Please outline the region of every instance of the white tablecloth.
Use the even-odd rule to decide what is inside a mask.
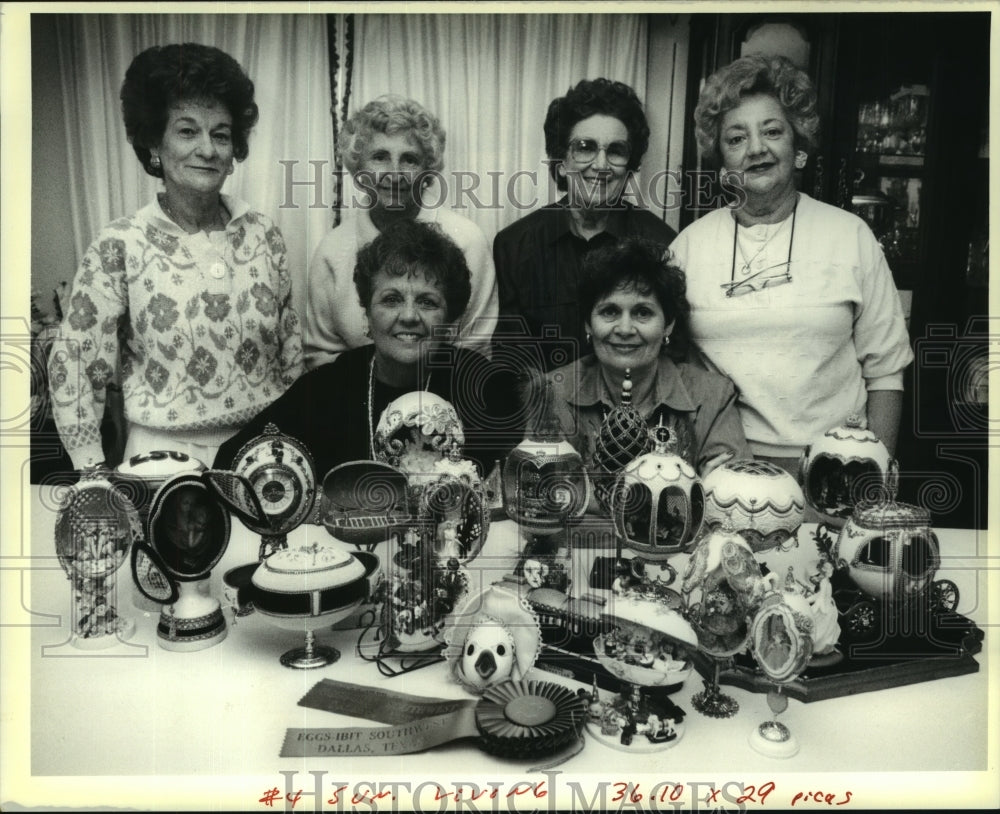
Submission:
[[[19,574],[8,566],[4,574],[6,633],[23,642],[27,682],[19,719],[28,724],[20,760],[30,760],[29,785],[37,802],[132,804],[142,808],[273,808],[260,800],[273,787],[323,791],[322,810],[336,810],[334,787],[409,779],[421,803],[436,810],[445,805],[427,783],[455,792],[455,783],[495,781],[503,786],[493,803],[480,799],[472,811],[530,803],[514,784],[545,782],[551,797],[530,799],[531,806],[584,806],[601,799],[615,809],[624,783],[639,783],[641,810],[657,810],[647,796],[657,783],[680,783],[704,805],[716,787],[715,805],[734,807],[738,784],[776,784],[764,807],[785,807],[796,792],[822,790],[840,800],[851,791],[851,805],[958,805],[979,780],[975,775],[929,773],[975,773],[987,770],[989,706],[988,630],[978,673],[805,704],[793,699],[781,718],[802,742],[799,754],[786,762],[763,757],[748,747],[747,734],[770,715],[765,695],[725,687],[741,706],[736,718],[709,720],[692,709],[690,696],[703,687],[697,674],[672,698],[687,712],[685,737],[670,751],[646,755],[623,754],[588,738],[583,750],[547,775],[528,772],[536,764],[490,757],[466,740],[427,753],[394,757],[278,758],[286,728],[366,725],[363,721],[298,706],[297,701],[321,678],[382,686],[413,695],[470,698],[441,664],[389,679],[354,654],[357,631],[320,631],[316,638],[343,651],[339,662],[323,669],[299,671],[282,667],[278,657],[300,638],[270,625],[258,613],[238,620],[220,645],[195,653],[168,652],[156,644],[157,613],[136,610],[127,566],[120,570],[120,610],[137,621],[131,642],[91,653],[69,645],[70,586],[53,553],[53,501],[34,486],[30,511],[32,543]],[[958,609],[986,629],[986,533],[939,529],[943,558],[940,574],[956,581],[962,594]],[[485,587],[511,566],[518,539],[514,524],[494,523],[482,554],[470,567],[471,583]],[[211,578],[216,597],[222,598],[221,574],[229,567],[256,560],[259,539],[235,521],[230,547]],[[290,542],[330,539],[322,526],[297,529]],[[804,526],[798,551],[782,557],[807,557],[815,550]],[[577,685],[536,669],[528,677]],[[315,810],[316,798],[304,797],[294,810]],[[772,554],[768,565],[782,573],[784,562]],[[388,795],[378,802],[377,810],[391,810]],[[375,810],[360,800],[356,810]],[[12,697],[5,686],[5,711]],[[991,760],[996,770],[996,740]]]

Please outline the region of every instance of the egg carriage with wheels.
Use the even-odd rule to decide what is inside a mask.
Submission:
[[[826,543],[835,571],[832,577],[833,595],[840,617],[842,643],[870,642],[894,636],[923,635],[944,624],[953,624],[958,615],[954,613],[959,601],[959,589],[952,580],[934,578],[941,562],[939,540],[930,526],[930,513],[921,507],[892,502],[860,503],[832,543],[824,525],[818,527],[816,537],[822,548]]]

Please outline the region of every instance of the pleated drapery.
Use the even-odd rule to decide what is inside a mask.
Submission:
[[[133,213],[153,197],[162,183],[144,173],[125,137],[118,97],[126,69],[134,56],[151,45],[190,41],[213,45],[235,57],[254,82],[261,117],[251,137],[249,158],[238,166],[224,189],[275,219],[286,237],[297,307],[302,311],[307,265],[323,234],[336,223],[334,126],[376,96],[393,92],[417,99],[440,117],[447,133],[443,182],[427,191],[431,202],[458,210],[478,224],[490,241],[499,229],[558,196],[545,162],[543,123],[549,103],[581,79],[602,76],[625,82],[641,93],[646,84],[647,20],[639,14],[338,14],[60,14],[56,28],[70,172],[57,192],[71,209],[76,264],[99,229],[113,219]],[[348,179],[343,188],[344,207],[350,206],[355,192]]]

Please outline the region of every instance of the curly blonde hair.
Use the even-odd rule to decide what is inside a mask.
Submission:
[[[392,94],[387,94],[370,101],[347,121],[338,139],[338,146],[345,166],[352,176],[359,171],[365,151],[373,135],[379,133],[390,135],[401,133],[411,136],[420,146],[424,162],[423,170],[439,172],[444,166],[443,156],[446,136],[438,118],[415,100]]]
[[[760,94],[772,96],[779,102],[793,129],[796,149],[811,153],[816,147],[819,129],[816,90],[809,76],[783,56],[769,57],[754,55],[740,58],[712,74],[708,79],[701,93],[694,115],[696,137],[703,156],[721,165],[721,153],[719,149],[719,129],[723,115],[739,106],[745,97]]]

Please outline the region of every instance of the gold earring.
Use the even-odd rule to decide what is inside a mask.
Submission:
[[[795,158],[795,167],[798,169],[803,169],[807,162],[808,158],[808,154],[803,151],[797,151]]]
[[[162,166],[161,160],[159,156],[154,154],[151,157],[149,162],[151,167],[154,169],[160,169]]]
[[[663,342],[664,346],[668,346],[670,343],[670,335],[666,334],[663,339]]]

